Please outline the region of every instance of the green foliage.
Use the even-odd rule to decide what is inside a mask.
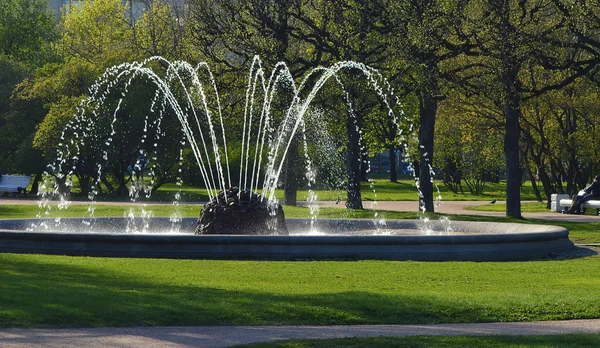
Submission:
[[[536,173],[542,185],[547,199],[552,193],[559,192],[573,193],[587,185],[595,175],[600,172],[600,148],[596,142],[590,140],[600,136],[598,127],[600,107],[598,100],[598,88],[586,79],[581,79],[558,91],[553,91],[530,101],[523,106],[523,113],[522,126],[529,161],[527,165]]]
[[[34,66],[39,66],[52,56],[52,52],[49,44],[55,39],[57,34],[55,18],[48,5],[48,1],[42,0],[0,0],[0,55],[5,55],[14,60],[25,62]]]
[[[42,151],[49,161],[54,160],[57,145],[70,141],[67,137],[78,135],[67,129],[63,134],[64,126],[77,124],[75,115],[85,111],[82,102],[87,97],[89,88],[106,68],[130,59],[147,57],[152,54],[170,53],[176,54],[171,43],[178,38],[172,29],[178,26],[171,13],[172,7],[157,2],[153,3],[134,26],[130,9],[119,0],[103,0],[84,3],[66,8],[62,15],[61,40],[57,46],[64,58],[63,62],[46,65],[39,69],[33,78],[24,81],[20,86],[18,97],[22,100],[43,103],[47,111],[44,121],[39,124],[33,146]],[[132,90],[120,106],[120,112],[113,115],[118,97],[114,90],[125,87],[121,80],[111,91],[106,90],[107,105],[102,109],[96,109],[97,117],[94,122],[99,123],[97,130],[100,143],[87,142],[74,147],[79,147],[81,160],[69,164],[75,171],[83,195],[90,189],[93,181],[103,180],[103,187],[110,192],[126,193],[125,181],[129,181],[128,170],[139,158],[141,149],[132,143],[141,139],[149,100],[153,99],[154,85],[133,80]],[[163,152],[155,153],[150,164],[155,169],[156,177],[151,189],[155,189],[173,178],[173,161],[177,162],[179,158],[178,150],[180,138],[178,125],[173,132],[173,122],[166,122],[162,125],[165,138],[170,140],[160,148]],[[99,178],[93,163],[104,156],[102,152],[107,136],[102,137],[102,132],[118,131],[119,135],[109,150],[115,161],[106,167],[106,173],[111,178]],[[67,160],[72,162],[73,152]],[[158,135],[150,134],[150,140]],[[171,114],[168,119],[175,120]]]
[[[487,181],[492,177],[498,178],[498,174],[505,166],[502,149],[499,145],[502,141],[502,134],[498,129],[497,124],[490,121],[489,115],[484,108],[476,107],[466,99],[452,97],[441,104],[436,127],[436,139],[434,159],[434,165],[441,170],[440,174],[445,185],[455,193],[463,192],[462,182],[464,182],[472,194],[482,194]]]
[[[70,6],[67,11],[63,13],[62,22],[62,34],[59,46],[60,50],[65,57],[78,57],[105,67],[125,61],[131,57],[131,41],[132,31],[127,20],[128,7],[118,0],[96,0],[82,2],[77,6]]]
[[[76,97],[87,93],[88,89],[97,77],[101,70],[101,68],[92,63],[82,59],[74,58],[65,62],[48,64],[36,70],[35,75],[25,80],[20,84],[17,97],[27,101],[39,101],[49,108],[50,104],[66,97]]]
[[[189,56],[194,56],[187,51],[189,38],[186,35],[186,31],[183,25],[185,19],[178,17],[178,9],[174,8],[170,2],[156,1],[152,1],[143,12],[140,19],[134,24],[133,45],[142,57],[159,55],[171,60],[184,60]]]
[[[395,89],[402,108],[391,103],[397,115],[404,114],[396,123],[358,72],[342,73],[337,80],[323,87],[312,108],[327,121],[315,126],[325,130],[317,136],[332,138],[336,156],[325,158],[313,140],[307,150],[318,157],[313,161],[324,181],[340,183],[331,173],[343,170],[341,156],[348,147],[348,102],[362,131],[363,153],[397,148],[404,143],[413,143],[407,148],[414,159],[426,152],[444,174],[444,181],[457,193],[462,182],[476,193],[484,189],[483,173],[507,166],[498,154],[503,148],[503,134],[510,141],[513,160],[520,156],[524,165],[509,164],[513,174],[525,167],[533,180],[537,175],[545,196],[559,191],[574,192],[599,171],[597,139],[598,89],[598,26],[599,12],[595,2],[586,0],[577,2],[557,0],[492,2],[481,0],[440,1],[324,1],[320,0],[250,1],[223,1],[193,0],[184,8],[158,1],[149,2],[137,18],[128,4],[118,0],[85,1],[65,8],[58,28],[46,2],[38,0],[0,0],[0,66],[0,124],[7,134],[0,135],[0,171],[38,171],[27,164],[41,164],[40,151],[51,158],[62,126],[70,121],[69,115],[96,79],[109,66],[158,54],[170,59],[187,59],[193,62],[207,61],[215,74],[221,97],[227,135],[232,144],[240,141],[249,61],[260,54],[267,72],[278,61],[285,60],[297,81],[309,70],[320,65],[330,66],[340,60],[354,60],[378,68]],[[164,162],[160,182],[174,181],[179,138],[174,121],[169,127],[174,140],[154,162]],[[122,117],[142,122],[146,111],[143,106],[152,96],[151,88],[141,83],[135,87],[140,91],[124,106]],[[274,116],[281,118],[287,104],[282,91],[274,102]],[[184,177],[194,179],[193,159],[184,150]],[[522,132],[516,135],[505,131],[507,109],[511,109],[511,127],[520,126]],[[510,184],[511,202],[518,196],[520,180]],[[118,152],[122,160],[131,161],[135,154],[125,150]],[[124,176],[115,174],[107,183],[122,181]],[[422,127],[418,141],[411,130]],[[132,147],[124,140],[116,149]],[[461,174],[450,178],[445,175],[451,171]],[[117,127],[135,127],[125,121]]]
[[[51,47],[52,42],[56,36],[56,22],[48,6],[48,1],[32,0],[1,0],[0,5],[0,127],[3,131],[0,135],[0,173],[21,173],[30,174],[38,171],[42,163],[39,152],[32,150],[31,143],[36,125],[41,120],[40,109],[38,104],[24,103],[14,96],[16,89],[21,81],[30,75],[31,71],[35,68],[54,58]]]
[[[55,157],[56,146],[60,141],[64,128],[72,120],[77,108],[81,101],[81,97],[73,96],[72,97],[64,96],[56,102],[51,104],[48,113],[42,122],[38,125],[36,134],[33,140],[33,147],[41,151],[47,159]]]
[[[13,94],[19,83],[28,73],[24,64],[16,62],[4,56],[0,56],[0,127],[1,131],[0,136],[0,173],[17,173],[30,174],[38,172],[43,163],[39,152],[32,150],[31,143],[36,126],[43,116],[39,112],[40,106],[35,103],[23,102],[17,98]]]

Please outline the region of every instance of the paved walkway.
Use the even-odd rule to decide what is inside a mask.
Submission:
[[[443,214],[459,214],[466,215],[487,216],[502,217],[506,216],[505,212],[482,211],[470,210],[467,208],[475,206],[487,205],[491,203],[485,201],[441,201],[435,208],[436,212]],[[563,214],[550,211],[545,212],[522,213],[522,216],[526,218],[537,219],[549,221],[597,222],[600,222],[600,216],[588,215]],[[363,202],[363,207],[367,209],[375,209],[406,212],[413,212],[417,213],[419,208],[417,201],[381,201],[376,203],[368,202]],[[337,207],[344,208],[343,202],[337,204],[333,201],[323,201],[318,204],[324,207]],[[496,204],[505,204],[505,201],[497,201]],[[298,202],[302,205],[306,204],[303,202]]]
[[[162,348],[199,347],[210,348],[227,347],[238,344],[297,338],[325,338],[426,335],[521,335],[530,334],[537,335],[579,333],[593,333],[600,334],[600,319],[588,320],[555,321],[520,323],[481,323],[459,324],[415,325],[290,326],[225,326],[102,328],[62,329],[0,329],[0,348],[77,347]],[[492,212],[465,210],[470,206],[488,204],[480,201],[445,201],[436,207],[436,211],[445,214],[459,214],[489,216],[505,216],[505,212]],[[582,215],[567,215],[551,212],[523,213],[523,217],[552,221],[600,222],[600,216]],[[371,207],[370,202],[365,202],[365,208],[375,208],[385,210],[417,212],[418,203],[414,201],[394,201],[390,202],[378,202],[376,207]],[[35,199],[0,199],[0,204],[38,204]],[[343,207],[332,202],[320,202],[320,206]],[[125,204],[122,202],[103,202],[99,204]],[[74,204],[87,204],[86,202]]]
[[[440,336],[477,335],[545,335],[575,333],[588,334],[600,334],[600,320],[574,320],[572,321],[556,321],[517,323],[438,324],[434,325],[372,325],[308,326],[209,326],[187,327],[99,328],[71,329],[0,329],[0,346],[4,348],[80,347],[93,348],[109,347],[130,348],[136,347],[151,348],[173,348],[192,347],[215,348],[228,347],[232,345],[285,339],[308,338],[321,338],[396,336],[431,335]]]

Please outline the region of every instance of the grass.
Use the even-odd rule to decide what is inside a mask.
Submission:
[[[335,262],[282,262],[137,259],[53,256],[42,255],[0,254],[0,327],[136,326],[177,325],[389,324],[519,321],[600,318],[600,256],[564,261],[500,262],[405,262],[383,261]]]
[[[36,205],[0,205],[0,217],[5,219],[12,218],[33,218],[40,214],[40,217],[57,218],[55,217],[70,217],[81,218],[90,216],[89,208],[93,207],[95,217],[100,217],[123,216],[131,210],[139,216],[142,210],[148,211],[152,211],[153,216],[170,216],[176,213],[184,217],[198,217],[202,205],[194,204],[184,204],[176,206],[170,204],[166,204],[128,205],[121,205],[97,203],[93,205],[85,204],[72,204],[66,209],[58,209],[54,203],[49,210],[45,209],[41,209]]]
[[[600,335],[551,335],[545,336],[524,335],[520,336],[474,336],[440,337],[423,336],[407,337],[350,338],[313,340],[287,340],[234,346],[231,348],[362,348],[367,347],[390,348],[408,347],[415,348],[435,347],[446,348],[479,347],[518,348],[583,348],[600,346]]]
[[[191,325],[374,324],[521,321],[590,318],[600,318],[600,256],[560,261],[507,262],[502,263],[361,261],[357,262],[274,262],[136,259],[0,254],[0,327],[146,326],[159,325]],[[418,342],[410,339],[354,339],[350,341],[295,341],[280,347],[369,346],[377,347],[414,346],[475,346],[488,345],[512,347],[522,339],[485,338],[424,338]],[[556,336],[551,339],[524,336],[525,346],[597,346],[598,335]],[[575,243],[600,243],[600,223],[551,222],[568,228]],[[0,205],[0,218],[34,217],[39,211],[36,205]],[[329,208],[321,208],[319,217],[371,218],[374,212]],[[97,203],[95,216],[121,216],[132,207]],[[453,220],[516,221],[527,223],[548,223],[543,221],[458,215]],[[88,205],[72,205],[68,210],[50,212],[62,216],[80,216],[87,213]],[[151,204],[155,216],[170,216],[174,210],[173,204]],[[200,206],[196,204],[182,204],[178,208],[183,216],[197,217]],[[298,207],[285,207],[286,217],[307,217],[309,209]],[[415,218],[415,213],[379,212],[389,218]]]
[[[418,200],[418,194],[414,180],[400,180],[395,183],[385,179],[375,179],[372,183],[366,182],[361,183],[361,192],[364,200],[369,201],[409,200],[408,201]],[[440,194],[444,200],[456,200],[460,201],[469,200],[504,200],[506,196],[505,191],[505,182],[496,183],[488,183],[483,194],[472,194],[468,192],[456,194],[452,192],[440,182],[434,182],[435,195]],[[180,193],[184,202],[203,202],[208,200],[208,193],[206,189],[188,185],[178,186],[173,183],[163,184],[151,197],[151,201],[171,202],[176,193]],[[346,193],[344,188],[338,189],[315,189],[318,199],[332,201],[341,198],[346,200]],[[521,190],[521,199],[526,200],[536,200],[535,196],[530,186],[524,185]],[[297,200],[306,201],[309,196],[308,189],[302,189],[297,191]],[[125,201],[129,198],[119,198],[103,196],[99,196],[97,200],[121,200]],[[283,190],[276,190],[275,196],[282,201],[284,197]]]
[[[93,205],[94,209],[94,216],[99,217],[122,216],[132,210],[140,214],[142,210],[151,211],[153,216],[163,216],[167,217],[176,213],[183,217],[198,217],[202,204],[181,204],[177,206],[170,204],[151,204],[134,206],[97,203]],[[66,209],[57,209],[56,205],[52,205],[49,211],[40,208],[36,205],[10,205],[2,204],[0,207],[0,218],[8,219],[13,218],[35,218],[39,213],[43,217],[53,218],[60,217],[87,217],[91,214],[88,211],[90,205],[86,204],[73,204]],[[373,218],[376,212],[380,215],[392,219],[417,218],[417,213],[384,211],[362,210],[353,210],[342,208],[325,208],[323,207],[319,209],[319,217],[324,218]],[[309,216],[309,209],[305,207],[284,206],[286,217],[295,218],[305,218]]]

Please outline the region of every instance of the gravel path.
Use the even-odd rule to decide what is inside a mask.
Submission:
[[[573,320],[571,321],[555,321],[515,323],[438,324],[434,325],[383,325],[297,326],[209,326],[187,327],[99,328],[71,329],[0,329],[0,346],[4,348],[80,347],[95,348],[113,347],[126,348],[140,347],[147,348],[175,348],[190,347],[219,348],[239,344],[298,338],[321,338],[396,336],[431,335],[440,336],[477,335],[545,335],[575,333],[588,334],[600,334],[600,320]]]

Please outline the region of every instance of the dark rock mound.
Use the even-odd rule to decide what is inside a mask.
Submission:
[[[196,229],[194,234],[226,234],[249,235],[287,235],[288,233],[285,223],[284,213],[281,205],[277,204],[270,204],[259,194],[253,193],[248,190],[240,192],[236,186],[227,190],[226,192],[222,191],[202,208]]]

